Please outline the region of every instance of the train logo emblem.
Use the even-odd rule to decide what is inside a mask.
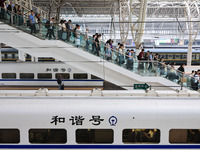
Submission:
[[[111,116],[109,119],[109,122],[111,126],[116,126],[118,120],[117,119],[115,116]]]
[[[70,68],[68,68],[68,72],[71,72],[73,70]]]

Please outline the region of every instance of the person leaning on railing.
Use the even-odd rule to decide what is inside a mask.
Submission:
[[[195,70],[194,79],[194,83],[192,89],[197,91],[199,89],[200,77],[200,70],[196,71]]]
[[[35,11],[31,10],[31,15],[29,17],[30,24],[31,32],[30,34],[34,33],[35,35],[36,33],[36,29],[35,24],[36,22],[34,12]]]
[[[4,19],[3,20],[5,19],[6,8],[7,10],[6,2],[4,1],[0,1],[0,19]]]

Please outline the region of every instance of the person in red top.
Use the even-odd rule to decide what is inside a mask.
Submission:
[[[142,50],[139,54],[138,56],[138,60],[144,60],[145,59],[144,50],[143,48]]]
[[[139,53],[138,57],[138,60],[145,60],[144,49],[141,49],[143,50]],[[139,69],[144,69],[144,62],[139,62],[138,70]]]

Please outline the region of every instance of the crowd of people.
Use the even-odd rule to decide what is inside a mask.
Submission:
[[[13,4],[12,1],[8,4],[7,5],[6,1],[3,1],[0,5],[1,9],[0,10],[1,10],[0,15],[0,19],[7,19],[11,22],[9,23],[18,24],[19,26],[23,24],[23,19],[22,10],[20,6],[21,5],[15,4]]]

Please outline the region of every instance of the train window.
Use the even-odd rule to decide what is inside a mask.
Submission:
[[[112,129],[77,129],[76,132],[76,141],[78,144],[82,144],[86,143],[84,144],[93,143],[100,143],[104,144],[109,143],[113,143],[113,140],[114,134]]]
[[[96,76],[92,75],[91,75],[91,79],[102,79]]]
[[[7,54],[7,58],[12,58],[12,54]]]
[[[65,79],[70,79],[70,74],[67,73],[56,73],[56,80],[58,78],[60,74],[62,74],[64,80]]]
[[[50,73],[38,73],[37,77],[38,75],[38,79],[52,79],[52,74]]]
[[[176,54],[175,57],[175,59],[180,59],[180,54]]]
[[[168,59],[173,59],[173,55],[169,54],[168,57]]]
[[[20,79],[34,79],[34,74],[32,73],[20,73]]]
[[[162,58],[166,59],[166,55],[161,54],[160,58]]]
[[[183,59],[187,59],[187,55],[183,55],[182,58]]]
[[[0,143],[19,143],[20,141],[20,133],[18,129],[0,129]]]
[[[132,143],[136,143],[134,144],[141,143],[160,143],[160,130],[158,129],[124,129],[123,132],[123,143],[127,144]]]
[[[200,129],[172,129],[171,131],[170,129],[169,136],[169,142],[172,143],[183,143],[188,144],[186,143],[191,143],[195,144],[196,143],[200,143]]]
[[[192,59],[196,59],[196,55],[192,55]]]
[[[67,133],[65,129],[30,129],[29,132],[29,142],[33,144],[38,144],[42,143],[41,144],[45,143],[60,144],[65,144],[67,141]]]
[[[2,79],[16,79],[16,73],[2,73]]]
[[[88,78],[88,74],[73,74],[73,78],[76,79],[87,79]]]

